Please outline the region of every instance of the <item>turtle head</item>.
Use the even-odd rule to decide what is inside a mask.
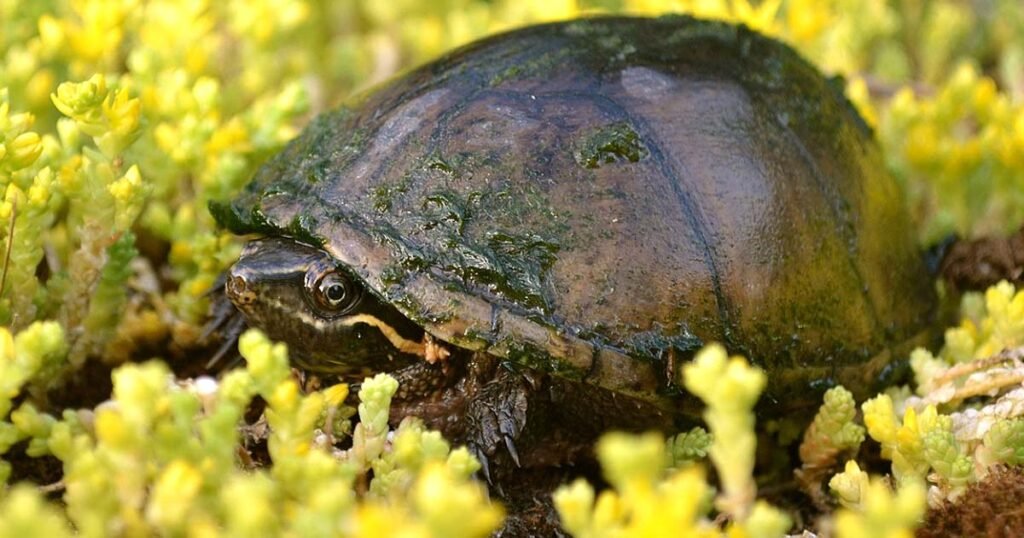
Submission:
[[[239,260],[230,268],[225,285],[225,294],[244,316],[249,325],[262,329],[270,338],[288,343],[290,358],[304,369],[318,372],[347,373],[365,370],[389,371],[408,364],[422,347],[424,331],[390,305],[372,293],[358,277],[323,250],[286,238],[266,238],[251,241],[245,246]]]

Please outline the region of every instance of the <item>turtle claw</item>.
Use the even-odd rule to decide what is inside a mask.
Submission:
[[[224,293],[225,274],[221,274],[213,286],[206,292],[205,296],[211,299],[208,321],[203,326],[199,341],[206,342],[213,338],[220,340],[220,345],[205,365],[207,370],[211,370],[227,356],[231,360],[221,369],[228,369],[238,364],[240,357],[237,353],[236,345],[239,337],[248,327],[247,323],[244,317]]]
[[[239,337],[245,330],[248,327],[244,318],[236,312],[234,317],[223,323],[220,331],[220,336],[223,340],[218,349],[208,361],[206,365],[207,370],[211,369],[226,356],[233,352],[237,355],[236,347]],[[232,364],[237,364],[237,361],[230,361],[225,369],[232,367]],[[234,357],[240,359],[240,357]]]
[[[492,379],[488,381],[471,404],[468,414],[470,428],[467,436],[470,446],[474,447],[474,452],[481,461],[482,468],[489,484],[493,485],[489,457],[498,463],[497,475],[503,475],[500,471],[506,467],[522,468],[524,461],[516,444],[526,423],[527,415],[527,394],[530,389],[523,384],[519,376],[501,368]],[[501,454],[503,445],[508,458]],[[496,476],[499,481],[502,476]]]
[[[482,449],[474,443],[469,443],[467,448],[480,464],[480,468],[478,472],[480,473],[489,485],[494,485],[490,471],[489,459]]]
[[[519,456],[515,446],[513,438],[511,436],[505,435],[504,438],[506,448],[509,454],[517,468],[521,468]]]

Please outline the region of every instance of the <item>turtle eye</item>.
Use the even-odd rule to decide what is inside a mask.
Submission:
[[[327,313],[334,314],[343,313],[355,305],[360,296],[360,289],[351,279],[336,271],[325,273],[310,290],[315,305]]]

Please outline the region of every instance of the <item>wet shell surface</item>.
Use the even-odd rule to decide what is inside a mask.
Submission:
[[[479,41],[398,78],[336,110],[320,115],[288,148],[265,165],[238,199],[211,207],[219,222],[235,232],[291,237],[322,248],[346,266],[377,294],[442,342],[503,357],[512,362],[651,400],[678,393],[680,366],[706,342],[719,341],[769,371],[769,393],[778,401],[803,398],[809,385],[841,383],[864,392],[895,353],[920,340],[931,325],[935,301],[932,281],[921,260],[901,191],[886,170],[869,129],[841,93],[841,82],[828,80],[790,48],[747,29],[683,17],[599,18],[531,27]]]

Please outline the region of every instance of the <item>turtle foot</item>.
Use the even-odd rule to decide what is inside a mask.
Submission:
[[[532,388],[522,375],[497,366],[492,378],[481,386],[467,409],[466,442],[478,448],[480,453],[489,458],[508,458],[515,467],[521,467],[520,455],[516,447],[516,442],[526,425],[529,399]]]

